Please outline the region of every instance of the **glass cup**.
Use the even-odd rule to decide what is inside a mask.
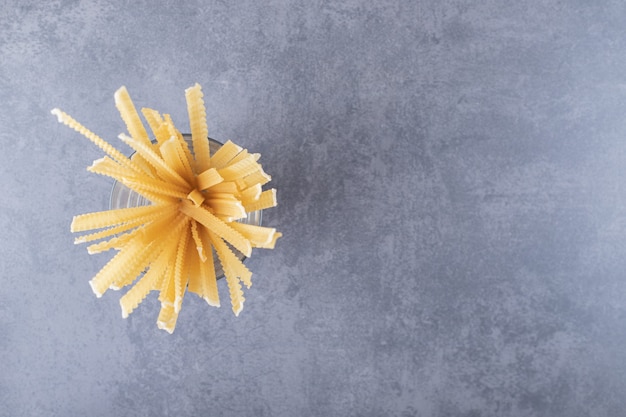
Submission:
[[[117,181],[115,181],[112,188],[109,205],[110,209],[128,208],[148,205],[152,203],[144,197],[133,191]],[[252,225],[261,226],[262,218],[262,210],[249,213],[246,218],[238,220],[238,222]],[[224,272],[214,250],[213,255],[215,267],[215,271],[217,279],[224,277]],[[210,153],[213,155],[223,144],[213,139],[209,138]],[[247,258],[231,246],[234,253],[243,261]],[[191,147],[191,134],[183,134],[183,136]]]

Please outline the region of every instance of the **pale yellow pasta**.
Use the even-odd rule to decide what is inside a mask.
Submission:
[[[210,200],[214,200],[218,199],[231,201],[236,202],[240,201],[240,200],[237,195],[238,194],[234,194],[219,192],[215,192],[212,188],[208,194],[207,192],[208,199]]]
[[[123,318],[127,318],[138,305],[142,302],[164,274],[168,266],[169,259],[167,255],[158,257],[151,265],[149,269],[144,275],[120,300],[120,305],[122,309],[122,314]]]
[[[226,181],[234,181],[240,178],[243,178],[256,172],[260,170],[260,166],[253,157],[255,156],[250,154],[245,157],[234,163],[218,170],[219,174]]]
[[[182,229],[188,227],[191,220],[187,217],[178,212],[174,211],[160,217],[159,219],[144,225],[140,230],[142,243],[148,245],[152,245],[155,247],[159,247],[166,244],[170,239],[175,238],[180,234]]]
[[[153,214],[157,212],[165,210],[163,206],[152,205],[146,206],[127,208],[96,212],[74,216],[70,228],[72,232],[77,232],[102,228],[113,226],[130,221],[141,216]]]
[[[184,201],[179,208],[181,212],[196,220],[214,233],[223,238],[234,247],[248,257],[251,255],[251,246],[250,242],[233,229],[230,226],[219,219],[203,207],[196,207],[191,203]]]
[[[97,159],[93,161],[92,165],[87,168],[88,171],[94,173],[101,175],[108,176],[112,178],[119,178],[130,177],[139,174],[143,174],[143,172],[137,172],[132,170],[127,167],[120,164],[116,162],[108,156],[104,156],[103,158]]]
[[[129,241],[120,252],[103,267],[90,282],[93,291],[99,299],[116,280],[120,279],[124,280],[129,276],[135,277],[140,274],[144,267],[143,260],[148,254],[148,248],[139,241],[135,239]]]
[[[132,231],[118,235],[107,240],[92,244],[87,247],[87,252],[91,255],[104,252],[110,250],[114,249],[119,250],[138,233],[137,229],[132,230]]]
[[[145,163],[145,168],[144,172],[134,172],[129,170],[107,157],[93,161],[93,165],[87,168],[88,171],[101,175],[112,177],[146,198],[156,203],[165,203],[169,200],[158,192],[154,193],[150,187],[146,187],[144,183],[154,180],[151,173],[152,168],[148,167],[146,162],[142,160],[137,164],[143,168]],[[133,187],[132,183],[142,182],[138,185]]]
[[[196,207],[198,207],[202,205],[202,204],[205,200],[205,196],[201,192],[196,189],[193,189],[186,197],[186,198],[193,202]]]
[[[264,248],[272,243],[274,239],[275,234],[277,233],[275,228],[264,227],[253,225],[241,223],[234,223],[230,226],[235,229],[251,242],[253,247]]]
[[[175,269],[173,263],[175,262],[176,252],[176,248],[173,251],[173,256],[171,259],[171,263],[165,273],[164,279],[160,282],[159,291],[159,295],[158,299],[161,303],[162,306],[169,306],[173,307],[175,300]]]
[[[140,234],[136,237],[145,248],[145,256],[136,261],[145,265],[151,264],[158,256],[161,252],[163,246],[165,246],[173,239],[180,234],[188,230],[187,224],[189,220],[181,216],[177,216],[178,221],[173,219],[166,221],[161,220],[153,223],[140,229]],[[120,274],[110,285],[111,289],[117,290],[133,283],[141,271],[133,275],[129,273]],[[150,230],[154,233],[159,233],[161,237],[160,241],[150,237],[148,230]],[[166,230],[165,222],[168,225]]]
[[[170,138],[172,137],[172,131],[168,123],[164,122],[159,126],[154,134],[157,143],[157,147],[159,147],[166,141]]]
[[[211,239],[223,269],[228,286],[231,299],[232,310],[237,317],[242,310],[245,300],[241,286],[241,284],[236,272],[233,264],[229,263],[228,253],[229,249],[221,239],[220,237],[210,232]]]
[[[256,201],[259,199],[262,192],[262,187],[258,183],[251,186],[240,191],[239,195],[243,203],[244,202],[249,202]]]
[[[134,139],[147,145],[151,144],[144,126],[141,121],[134,105],[126,88],[124,86],[117,90],[114,96],[116,106],[122,118],[126,124],[129,133]]]
[[[206,229],[198,227],[198,234],[204,248],[209,248],[205,251],[207,260],[203,261],[200,258],[196,264],[198,268],[198,273],[190,273],[188,290],[195,293],[206,301],[211,306],[219,307],[220,303],[214,265],[213,252],[211,249],[212,245]]]
[[[186,141],[180,131],[175,127],[170,114],[164,114],[165,125],[169,133],[169,137],[176,136],[179,140],[182,145],[185,154],[187,159],[194,168],[194,172],[197,172],[197,169],[195,165],[195,160],[190,149]]]
[[[131,221],[96,232],[80,236],[75,238],[74,243],[77,244],[85,243],[106,238],[107,237],[115,236],[119,234],[128,230],[133,229],[140,225],[149,220],[151,216],[147,215]]]
[[[141,142],[135,140],[135,139],[124,134],[120,134],[119,138],[131,147],[148,162],[151,166],[155,168],[160,178],[164,180],[171,181],[183,187],[189,187],[189,184],[171,167],[154,151],[151,145],[147,145]]]
[[[188,281],[188,266],[185,262],[190,236],[190,228],[185,228],[180,236],[177,252],[174,271],[175,293],[174,306],[176,313],[180,312],[184,295]]]
[[[162,157],[166,164],[172,168],[178,175],[185,179],[185,180],[191,187],[195,189],[195,181],[196,183],[195,175],[189,161],[186,156],[177,136],[172,135],[168,140],[161,144],[159,149]]]
[[[166,331],[171,334],[174,332],[178,317],[178,312],[176,312],[173,306],[174,305],[166,304],[162,305],[157,321],[158,328]]]
[[[222,168],[237,155],[244,150],[242,148],[229,140],[221,147],[215,152],[210,161],[211,163],[211,167],[218,169]]]
[[[108,143],[85,127],[70,116],[60,110],[55,108],[50,112],[57,117],[59,122],[64,124],[73,129],[87,138],[118,162],[138,172],[142,170],[127,157]]]
[[[142,179],[135,177],[121,179],[123,180],[119,181],[132,190],[144,196],[155,203],[161,203],[165,204],[173,202],[172,198],[175,199],[179,199],[186,198],[187,194],[178,187],[163,182],[157,179],[146,178]]]
[[[250,156],[250,155],[246,149],[242,149],[239,153],[237,153],[234,157],[227,161],[225,165],[226,167],[231,166]]]
[[[237,184],[234,182],[221,182],[217,184],[210,187],[212,193],[225,193],[233,195],[236,195],[238,192]]]
[[[245,303],[242,284],[250,289],[252,273],[239,256],[250,257],[253,248],[273,248],[281,234],[272,228],[236,223],[254,211],[276,206],[276,192],[272,189],[263,192],[262,186],[271,180],[259,163],[260,154],[251,153],[229,140],[211,156],[203,95],[200,85],[196,84],[185,91],[193,149],[175,126],[170,115],[148,108],[140,109],[149,129],[145,128],[126,88],[122,87],[115,94],[115,103],[130,135],[122,133],[118,137],[136,152],[130,159],[58,108],[52,111],[58,120],[85,136],[107,154],[87,168],[90,172],[112,178],[149,200],[150,205],[82,214],[74,217],[70,228],[72,232],[86,232],[75,239],[75,243],[92,243],[86,247],[90,254],[113,250],[118,251],[89,282],[95,295],[100,298],[108,289],[130,288],[119,300],[123,318],[128,317],[152,291],[157,291],[161,307],[157,320],[157,327],[173,333],[187,291],[195,293],[211,306],[220,307],[216,270],[220,266],[224,273],[234,314],[239,315]],[[148,131],[153,135],[155,142],[151,142]]]
[[[211,306],[220,307],[220,302],[215,271],[213,252],[212,250],[208,252],[207,262],[200,262],[200,278],[201,297]]]
[[[197,186],[199,190],[205,190],[211,187],[213,187],[223,182],[223,179],[215,168],[211,168],[206,170],[199,174],[196,178],[197,182]]]
[[[185,92],[186,99],[192,137],[192,142],[196,155],[196,162],[198,171],[203,171],[210,168],[211,164],[210,157],[210,151],[208,139],[208,130],[206,120],[206,115],[202,92],[199,84],[196,84],[192,87],[188,88]]]
[[[245,218],[247,214],[245,209],[241,202],[237,200],[222,199],[208,198],[207,203],[212,209],[214,214],[228,217],[236,220]]]
[[[262,192],[258,200],[249,203],[244,205],[247,212],[251,212],[261,210],[277,206],[276,193],[276,189],[271,189]]]
[[[267,245],[265,246],[263,246],[263,248],[270,249],[274,249],[277,241],[281,236],[282,238],[282,233],[278,232],[276,232],[273,237],[272,241]]]
[[[191,222],[191,234],[197,250],[199,259],[203,262],[207,261],[207,257],[204,244],[201,239],[199,231],[197,222],[193,219]],[[210,245],[207,250],[210,251]],[[194,252],[189,251],[192,253]]]
[[[164,121],[163,118],[158,111],[148,108],[142,108],[141,111],[148,124],[151,129],[154,136],[157,137],[159,129],[163,126]]]
[[[261,169],[250,175],[236,181],[239,188],[244,189],[248,188],[257,184],[262,186],[271,181],[271,176],[264,172],[261,166]]]

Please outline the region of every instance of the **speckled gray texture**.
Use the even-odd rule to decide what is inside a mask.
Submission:
[[[0,357],[0,416],[345,416],[582,417],[623,416],[626,409],[626,5],[623,1],[286,1],[3,1],[0,19],[0,191]],[[87,282],[111,256],[88,256],[83,246],[74,246],[69,227],[72,215],[106,208],[112,182],[84,171],[102,153],[85,139],[57,123],[49,109],[59,106],[112,142],[124,128],[112,101],[113,92],[124,83],[137,103],[169,112],[181,126],[187,121],[183,90],[197,81],[204,87],[211,137],[231,139],[262,155],[262,161],[279,191],[279,207],[266,213],[265,224],[279,227],[285,236],[274,251],[256,252],[248,264],[255,274],[243,313],[236,319],[228,307],[213,310],[195,296],[187,296],[176,332],[171,336],[155,328],[158,305],[154,294],[128,319],[121,318],[117,291],[96,299]]]

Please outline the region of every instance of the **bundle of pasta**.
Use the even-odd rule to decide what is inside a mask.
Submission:
[[[186,290],[201,296],[211,306],[220,306],[215,269],[215,254],[221,265],[227,282],[234,314],[238,315],[243,308],[244,299],[241,284],[250,287],[252,274],[233,250],[249,258],[252,248],[273,248],[281,234],[273,228],[251,225],[237,222],[251,212],[276,206],[276,189],[262,190],[262,186],[271,180],[258,162],[260,154],[252,154],[229,141],[211,156],[210,151],[204,103],[200,85],[196,84],[185,91],[191,134],[190,145],[175,127],[169,115],[145,107],[141,111],[156,141],[152,142],[125,87],[120,88],[115,94],[115,103],[130,135],[122,134],[118,137],[136,152],[129,158],[59,109],[51,110],[58,120],[85,136],[102,149],[107,155],[93,162],[88,171],[113,178],[150,201],[150,205],[96,212],[75,216],[70,227],[72,232],[92,231],[76,238],[75,243],[100,241],[87,247],[89,254],[115,249],[119,252],[89,281],[94,293],[100,298],[106,290],[132,286],[120,300],[123,317],[127,317],[153,289],[158,291],[161,308],[157,323],[158,327],[173,333]]]

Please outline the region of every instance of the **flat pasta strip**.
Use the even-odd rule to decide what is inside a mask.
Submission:
[[[85,127],[70,116],[59,109],[55,108],[50,112],[57,117],[58,121],[73,129],[84,136],[110,156],[121,164],[137,172],[141,172],[141,169],[127,157],[97,135]]]
[[[167,141],[160,145],[160,149],[161,155],[166,164],[170,167],[191,186],[195,189],[195,175],[191,166],[177,137],[172,135]]]
[[[215,270],[213,258],[213,254],[211,252],[210,258],[211,262],[209,264],[208,262],[200,263],[200,269],[202,280],[202,298],[211,306],[216,307],[220,307],[221,303],[220,302],[217,283],[217,280],[215,276]]]
[[[95,161],[87,170],[94,173],[111,177],[115,179],[137,193],[154,203],[168,203],[170,199],[166,198],[172,194],[164,193],[160,193],[159,183],[166,184],[152,177],[145,173],[141,173],[129,172],[109,158],[105,157]]]
[[[213,192],[213,190],[210,190],[212,191],[206,195],[208,195],[208,199],[212,200],[219,199],[231,201],[239,201],[239,199],[235,195],[227,193],[221,193]]]
[[[191,132],[192,136],[192,141],[195,158],[198,171],[204,171],[210,168],[211,165],[210,150],[208,138],[208,131],[206,119],[206,113],[203,98],[203,94],[200,85],[196,83],[193,87],[188,88],[185,92]]]
[[[120,300],[120,304],[122,311],[122,317],[127,318],[138,306],[146,297],[167,269],[167,256],[160,255],[144,275]]]
[[[165,161],[152,149],[151,145],[146,145],[133,139],[133,138],[123,134],[118,137],[135,150],[140,155],[144,157],[148,163],[156,169],[158,175],[165,180],[171,181],[182,187],[189,187],[189,185],[174,169],[167,165]]]
[[[212,209],[215,215],[221,215],[229,217],[233,219],[242,219],[247,216],[246,211],[240,201],[235,200],[217,199],[213,199],[209,198],[207,201],[209,205]]]
[[[92,233],[80,236],[75,238],[74,244],[78,244],[90,242],[112,236],[117,235],[128,230],[135,228],[143,224],[144,220],[149,218],[149,216],[144,217],[139,220],[136,219],[132,221],[127,222],[117,226],[111,227],[107,229]]]
[[[146,120],[155,137],[157,136],[157,132],[160,128],[164,122],[162,117],[159,112],[153,109],[147,108],[141,108],[141,112]]]
[[[233,158],[243,151],[243,148],[233,143],[232,141],[228,140],[222,147],[214,153],[211,159],[211,167],[218,169],[222,168],[228,164]]]
[[[234,194],[238,193],[239,190],[236,183],[234,182],[222,182],[210,187],[210,188],[211,193],[219,193]]]
[[[194,243],[195,243],[199,258],[202,262],[206,262],[207,258],[206,252],[211,250],[210,246],[205,250],[204,245],[199,233],[198,229],[198,225],[196,221],[192,219],[191,224],[191,232]]]
[[[187,223],[188,219],[179,215],[177,219],[171,218],[166,218],[152,223],[140,229],[137,239],[146,249],[146,252],[139,258],[136,261],[144,265],[140,272],[146,269],[158,256],[163,248],[172,237],[177,236]],[[131,284],[139,274],[121,274],[110,284],[109,288],[116,290]],[[161,239],[153,239],[155,229],[157,233],[162,234]],[[164,236],[162,233],[163,229],[168,231]],[[166,224],[170,229],[164,229]],[[147,232],[150,230],[152,233]]]
[[[184,154],[189,162],[193,169],[194,173],[197,171],[196,161],[190,148],[190,144],[188,140],[184,137],[180,131],[176,129],[170,115],[166,113],[165,117],[166,121],[165,123],[169,130],[170,136],[175,136],[180,144]]]
[[[138,264],[137,269],[133,269],[134,273],[132,273],[125,271],[110,282],[109,289],[118,290],[132,284],[146,269],[157,257],[160,252],[159,244],[155,244],[144,248],[141,253],[142,254],[135,259],[132,260]]]
[[[219,298],[217,295],[217,282],[216,280],[211,248],[209,246],[209,251],[211,255],[209,262],[202,261],[194,251],[187,251],[186,256],[186,262],[189,277],[188,282],[187,291],[194,293],[201,297],[210,305],[219,307]],[[216,295],[218,300],[215,300]]]
[[[237,163],[246,158],[250,156],[250,155],[246,149],[242,149],[239,153],[229,160],[225,165],[225,166],[229,166]]]
[[[98,159],[94,160],[91,166],[87,168],[87,171],[101,175],[110,177],[118,180],[122,178],[134,176],[142,173],[134,171],[116,162],[108,156]]]
[[[195,207],[191,202],[183,201],[179,208],[180,211],[194,219],[227,241],[234,247],[245,255],[249,257],[251,253],[251,246],[249,241],[240,234],[203,207]]]
[[[200,173],[196,178],[198,190],[205,190],[211,187],[213,187],[219,184],[224,180],[215,168],[211,168]]]
[[[266,209],[271,207],[275,207],[277,205],[276,194],[276,189],[271,189],[262,192],[258,200],[244,205],[246,211],[251,212]]]
[[[171,127],[166,123],[168,122],[164,122],[164,123],[160,125],[155,133],[155,138],[157,142],[157,147],[160,147],[166,141],[170,138],[172,137],[172,131]]]
[[[190,228],[185,228],[179,239],[174,270],[175,292],[174,307],[177,314],[181,308],[185,290],[188,282],[188,267],[185,262],[187,247],[189,246],[190,232]]]
[[[225,181],[233,181],[237,179],[245,177],[254,173],[260,170],[260,166],[255,160],[253,155],[247,155],[246,157],[235,163],[229,165],[223,168],[218,170],[219,173]]]
[[[197,253],[190,250],[186,253],[186,258],[185,262],[187,265],[189,276],[188,280],[187,291],[195,293],[202,297],[202,292],[200,287],[201,283],[200,268],[200,263],[202,263]],[[192,229],[192,236],[193,234],[193,227]],[[197,235],[197,228],[196,233]]]
[[[120,279],[125,279],[129,276],[136,277],[141,273],[145,265],[142,264],[142,260],[147,256],[150,248],[145,246],[135,239],[130,241],[125,244],[123,249],[118,252],[96,275],[89,283],[93,291],[98,298],[102,296],[115,280]]]
[[[160,287],[159,300],[162,306],[169,306],[174,307],[175,299],[175,270],[173,266],[174,265],[170,265],[167,270]]]
[[[189,160],[195,162],[194,158],[185,139],[178,129],[177,130],[173,122],[170,114],[164,114],[165,124],[167,126],[169,133],[169,137],[173,136],[177,137],[182,144],[186,151]]]
[[[113,249],[120,249],[128,242],[132,239],[139,233],[138,228],[131,231],[111,238],[111,239],[93,244],[87,247],[87,251],[90,255],[94,254],[99,253]]]
[[[225,245],[219,237],[209,232],[211,236],[211,240],[214,244],[217,243],[215,250],[222,266],[228,287],[228,291],[230,295],[230,300],[233,311],[237,317],[243,309],[243,305],[246,300],[243,295],[243,291],[241,288],[241,284],[233,267],[229,262],[226,255],[227,252],[224,249]]]
[[[218,257],[223,268],[228,287],[231,300],[232,310],[236,317],[243,309],[244,304],[245,300],[239,279],[236,276],[236,274],[231,267],[227,264],[223,258],[219,256],[219,251],[218,253]]]
[[[196,164],[195,159],[190,150],[187,142],[181,133],[177,131],[176,140],[177,145],[176,147],[179,157],[183,163],[187,172],[190,178],[189,181],[192,187],[196,188]]]
[[[140,229],[142,242],[147,245],[153,242],[161,242],[163,245],[168,240],[168,236],[176,236],[191,220],[175,210],[171,210],[161,216],[157,220],[145,225]]]
[[[178,248],[180,244],[180,239],[173,238],[183,231],[187,229],[188,219],[183,216],[181,221],[180,215],[178,219],[179,223],[173,231],[165,238],[166,242],[162,252],[165,257],[163,261],[168,265],[159,279],[155,284],[154,288],[160,292],[159,299],[162,305],[174,306],[176,297],[176,269],[175,265]]]
[[[159,257],[159,261],[162,261],[165,265],[163,274],[161,274],[158,280],[154,283],[153,290],[160,291],[167,285],[166,280],[170,278],[170,274],[173,270],[173,265],[175,261],[176,252],[178,241],[174,239],[169,239],[163,248],[161,256]],[[162,301],[160,297],[159,296],[159,300]]]
[[[272,241],[268,244],[264,246],[263,247],[263,248],[268,249],[274,249],[275,247],[276,242],[281,236],[282,238],[282,233],[278,232],[276,232],[273,237]]]
[[[184,187],[180,185],[171,183],[158,178],[153,177],[147,174],[139,173],[132,175],[122,176],[116,179],[123,183],[139,183],[146,186],[148,188],[154,188],[158,193],[162,193],[166,195],[180,195],[188,193],[188,187]]]
[[[166,304],[162,305],[157,321],[157,327],[168,332],[168,333],[172,334],[175,329],[178,317],[178,311],[177,313],[172,305]]]
[[[104,228],[113,226],[128,222],[139,217],[151,215],[159,212],[172,211],[168,207],[156,205],[151,205],[147,206],[143,206],[95,212],[74,216],[70,228],[72,232],[76,232]]]
[[[153,166],[148,163],[140,154],[135,152],[131,156],[131,160],[144,172],[152,177],[156,177],[157,176],[156,171]],[[154,149],[156,149],[154,145],[148,145],[150,146]]]
[[[154,203],[168,203],[167,199],[157,193],[156,194],[141,185],[137,187],[129,184],[138,176],[142,176],[147,181],[155,180],[152,177],[145,173],[140,173],[130,172],[118,164],[108,157],[104,157],[95,161],[87,170],[94,173],[111,177],[115,179],[126,186]],[[146,168],[146,172],[150,172],[150,168]]]
[[[264,248],[269,245],[274,241],[274,237],[276,233],[276,229],[267,227],[258,226],[241,223],[234,223],[230,226],[235,229],[251,242],[253,247]]]
[[[247,188],[240,191],[239,195],[243,203],[245,201],[248,202],[257,201],[260,197],[263,190],[261,185],[257,183]]]
[[[261,169],[252,174],[241,179],[235,180],[240,189],[245,189],[257,184],[262,186],[271,181],[271,176],[263,171],[261,165]]]
[[[187,193],[179,188],[163,181],[155,179],[150,179],[146,178],[142,179],[134,178],[127,178],[120,181],[129,188],[144,196],[154,203],[161,202],[170,202],[172,198],[179,199],[186,198]]]
[[[151,144],[144,126],[126,88],[123,86],[115,92],[114,96],[115,104],[121,116],[127,127],[129,134],[136,140],[148,146]]]
[[[226,265],[231,270],[233,274],[241,280],[248,289],[252,286],[251,279],[252,273],[246,268],[241,259],[237,257],[221,238],[212,233],[209,233],[211,241],[223,266]]]
[[[187,199],[193,202],[196,207],[200,207],[204,201],[205,199],[204,194],[203,194],[199,191],[197,189],[193,189],[186,197]]]

